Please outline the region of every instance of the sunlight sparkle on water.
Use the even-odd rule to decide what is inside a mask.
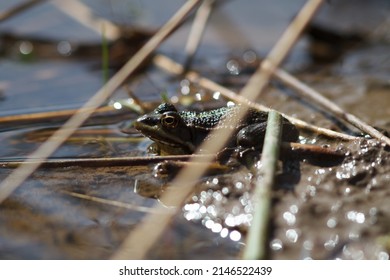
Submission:
[[[239,241],[241,238],[241,233],[238,231],[235,230],[231,232],[230,235],[229,234],[231,240],[234,241]]]
[[[230,231],[226,228],[223,228],[220,233],[220,235],[222,238],[226,238],[228,236],[229,232]]]
[[[359,212],[355,211],[351,211],[347,212],[346,216],[348,220],[355,222],[359,224],[361,224],[365,222],[365,217],[364,213]]]

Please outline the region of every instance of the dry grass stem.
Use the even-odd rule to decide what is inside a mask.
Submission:
[[[271,208],[271,194],[274,183],[278,159],[279,157],[281,136],[282,132],[281,123],[281,115],[275,111],[271,111],[268,116],[266,132],[261,159],[262,165],[255,179],[256,184],[253,198],[254,204],[254,211],[252,223],[249,229],[246,245],[243,255],[243,259],[264,259],[266,254],[269,219]]]
[[[220,92],[224,97],[235,102],[235,103],[242,104],[244,103],[251,107],[261,111],[270,111],[270,108],[255,102],[252,102],[233,91],[207,78],[200,76],[196,71],[190,71],[186,73],[185,77],[192,82],[198,84],[202,87],[209,90],[216,92]],[[357,139],[357,137],[352,136],[324,128],[312,125],[304,121],[285,114],[279,112],[286,118],[299,128],[332,138],[340,139],[347,141]],[[180,75],[184,73],[184,67],[176,62],[165,56],[160,54],[155,56],[153,61],[156,66],[168,72],[176,75]]]
[[[215,2],[215,0],[205,0],[199,8],[193,21],[192,27],[188,37],[188,40],[186,45],[185,50],[187,56],[186,60],[184,64],[185,71],[187,71],[190,67],[199,45],[203,36],[207,23]]]
[[[39,163],[41,167],[48,168],[60,168],[76,166],[83,167],[99,167],[122,166],[144,166],[150,164],[162,162],[167,161],[187,161],[191,159],[195,160],[202,162],[204,161],[204,155],[173,155],[171,156],[156,156],[144,157],[146,156],[138,157],[119,157],[103,158],[99,158],[59,159],[47,159],[43,160],[37,159],[26,161],[19,160],[7,161],[0,159],[0,167],[7,168],[15,168],[21,165],[34,165]]]
[[[341,108],[333,102],[322,95],[317,91],[300,81],[285,71],[277,69],[274,74],[275,77],[288,86],[294,89],[298,92],[303,96],[315,102],[331,112],[337,117],[345,121],[354,126],[360,130],[366,133],[384,143],[390,146],[390,139],[384,135],[376,129],[369,125],[364,122],[357,117],[351,114],[346,112]]]
[[[32,7],[36,5],[44,2],[48,0],[30,0],[21,3],[4,12],[0,12],[0,23]]]
[[[61,124],[68,119],[77,112],[77,109],[66,109],[64,110],[42,112],[27,114],[4,116],[0,117],[0,131],[6,131],[20,128],[20,127],[37,125],[42,124],[48,125],[51,124]],[[118,121],[118,119],[122,119],[126,116],[128,116],[134,112],[127,110],[118,110],[111,106],[103,106],[96,109],[90,117],[104,118],[104,120],[96,121],[96,124],[101,124],[114,123]]]
[[[277,68],[285,58],[299,37],[304,28],[313,16],[322,3],[322,0],[309,0],[301,10],[297,16],[286,30],[269,55],[243,89],[241,94],[253,102],[263,90],[272,74],[273,70]],[[141,259],[145,258],[147,253],[168,225],[174,214],[159,216],[151,214],[146,216],[139,226],[131,232],[117,252],[113,256],[114,259]],[[178,175],[171,184],[176,187],[168,190],[163,194],[162,201],[167,201],[169,205],[181,206],[189,195],[197,181],[206,171],[208,164],[194,168],[184,168]],[[218,139],[218,141],[205,141],[201,146],[197,153],[202,154],[202,151],[206,151],[211,154],[215,154],[222,149],[232,132],[229,128],[211,132],[215,136],[210,138]],[[245,103],[238,112],[238,116],[230,125],[234,127],[245,114]],[[209,162],[213,159],[211,156],[207,158]],[[157,204],[157,208],[163,207]]]
[[[153,213],[158,215],[162,215],[168,213],[173,210],[166,208],[165,207],[165,211],[156,212],[154,208],[140,206],[134,205],[128,203],[101,198],[87,195],[79,193],[67,191],[59,191],[62,193],[78,198],[103,204],[117,207],[135,211],[147,213]]]
[[[28,157],[27,161],[36,158],[46,159],[89,118],[91,114],[109,98],[125,81],[151,54],[171,33],[174,29],[178,27],[197,4],[199,4],[200,0],[190,0],[185,3],[169,21],[141,48],[107,83],[104,87],[99,90],[96,94],[87,101],[83,107],[79,110],[58,130],[44,143]],[[18,168],[2,181],[0,185],[0,204],[40,166],[40,161],[29,165],[23,165]]]

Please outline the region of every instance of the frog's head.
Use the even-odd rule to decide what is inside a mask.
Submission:
[[[134,123],[134,127],[144,135],[154,141],[159,148],[162,154],[186,154],[194,152],[195,148],[193,143],[191,129],[186,124],[177,110],[172,104],[164,103],[157,107],[154,111],[139,118]]]

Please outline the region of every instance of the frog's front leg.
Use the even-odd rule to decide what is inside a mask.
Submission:
[[[240,130],[237,134],[236,140],[238,147],[249,148],[253,148],[259,151],[262,147],[264,142],[265,133],[266,133],[267,122],[262,122],[260,123],[252,124],[245,127]],[[299,138],[299,132],[296,127],[292,124],[286,119],[283,119],[282,124],[282,141],[287,142],[296,142]]]
[[[246,126],[239,130],[236,137],[236,141],[237,147],[241,147],[243,149],[251,149],[253,148],[257,150],[262,148],[264,140],[264,138],[266,130],[267,122],[262,122],[260,123],[253,124]]]

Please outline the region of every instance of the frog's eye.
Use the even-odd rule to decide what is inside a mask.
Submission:
[[[173,128],[177,127],[178,123],[179,123],[179,119],[177,115],[176,114],[168,113],[162,116],[160,120],[162,125],[168,128]]]

